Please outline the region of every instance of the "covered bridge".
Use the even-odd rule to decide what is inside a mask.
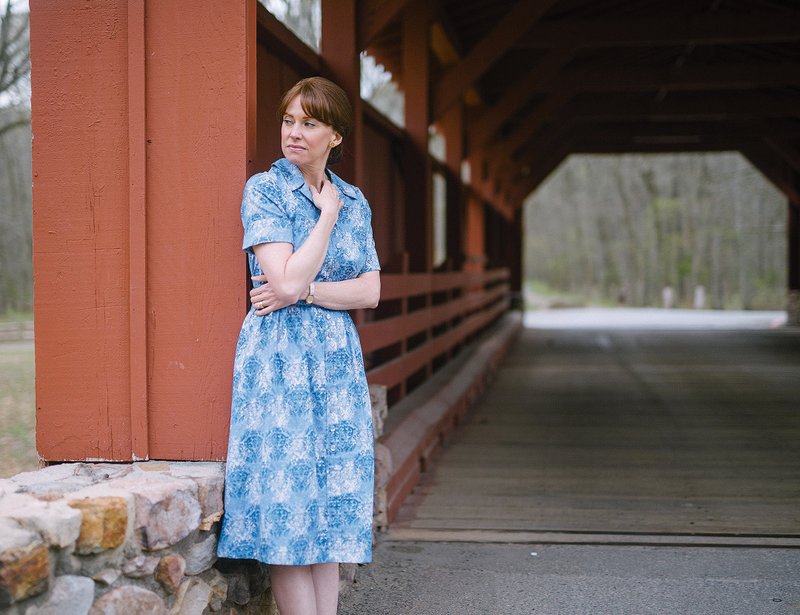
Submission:
[[[104,0],[96,2],[31,0],[35,305],[37,373],[37,448],[45,460],[223,459],[226,451],[232,360],[236,336],[248,304],[246,262],[240,250],[239,204],[244,181],[281,155],[275,110],[281,93],[299,78],[320,73],[343,85],[356,105],[356,129],[337,173],[361,187],[371,203],[377,247],[384,273],[382,305],[373,313],[356,313],[371,382],[387,386],[395,473],[389,488],[393,511],[413,485],[424,461],[474,394],[478,376],[447,377],[483,330],[514,332],[507,315],[521,279],[521,208],[524,200],[570,152],[740,151],[787,196],[790,319],[800,321],[800,6],[792,0],[322,0],[320,53],[309,48],[255,0]],[[392,72],[405,96],[403,129],[390,122],[359,96],[361,51],[367,51]],[[447,147],[443,161],[428,154],[430,127],[443,136]],[[399,411],[430,411],[429,420],[401,421]],[[485,347],[485,360],[495,360],[503,347]],[[434,255],[435,235],[444,252]]]

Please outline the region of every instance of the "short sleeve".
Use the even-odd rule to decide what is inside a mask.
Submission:
[[[369,271],[380,271],[380,265],[375,245],[373,234],[371,218],[371,211],[367,201],[359,191],[361,197],[361,201],[365,210],[365,227],[364,244],[366,252],[366,259],[363,267],[359,274],[360,275]]]
[[[244,236],[242,249],[252,253],[253,247],[259,244],[271,242],[282,242],[293,243],[292,222],[280,202],[281,190],[269,173],[261,173],[250,178],[245,186],[241,208],[242,223],[244,228]]]

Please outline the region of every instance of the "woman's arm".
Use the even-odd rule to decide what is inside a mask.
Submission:
[[[368,271],[354,279],[335,282],[314,282],[315,294],[314,303],[328,309],[341,310],[364,308],[376,308],[380,298],[380,273],[376,271]],[[301,298],[305,298],[308,294],[306,290]]]
[[[373,308],[377,306],[380,298],[380,271],[370,271],[362,274],[358,278],[334,282],[314,282],[315,292],[314,304],[328,309],[339,310],[345,310],[363,308]],[[266,282],[267,276],[255,276],[254,281],[265,283],[251,291],[251,300],[256,309],[256,314],[262,316],[282,308],[290,304],[280,301],[273,289],[271,283]],[[298,299],[305,300],[308,295],[308,287],[301,294]]]
[[[336,189],[327,179],[318,193],[312,185],[311,190],[314,202],[320,211],[320,217],[315,226],[300,248],[293,252],[293,247],[290,243],[278,242],[263,243],[252,247],[261,268],[269,282],[274,298],[281,307],[295,303],[307,290],[309,284],[319,272],[326,254],[332,230],[337,220],[342,204]]]

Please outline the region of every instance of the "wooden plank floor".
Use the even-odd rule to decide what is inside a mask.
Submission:
[[[503,531],[800,536],[800,332],[792,330],[688,332],[586,331],[524,331],[466,424],[450,440],[434,467],[407,501],[393,527],[402,530],[499,530]]]

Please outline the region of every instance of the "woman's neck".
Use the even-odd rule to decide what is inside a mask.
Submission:
[[[323,182],[326,178],[326,169],[324,166],[320,168],[314,168],[306,167],[300,169],[307,185],[315,187],[318,192],[322,189]]]

